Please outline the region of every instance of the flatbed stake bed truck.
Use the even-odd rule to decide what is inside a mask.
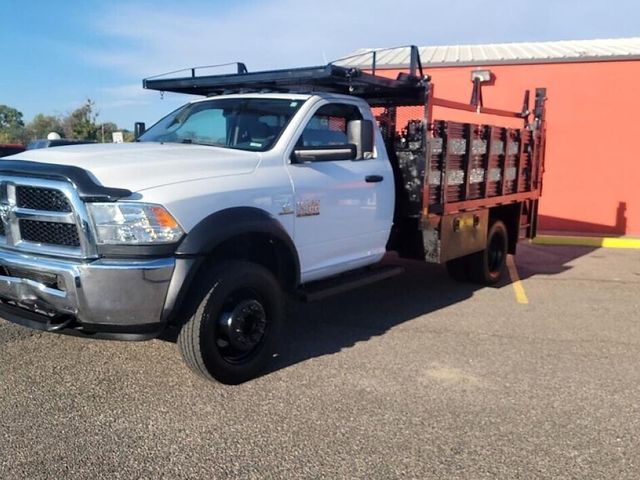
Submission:
[[[537,89],[533,111],[508,112],[438,99],[429,78],[423,74],[417,49],[411,46],[411,69],[394,79],[335,63],[319,67],[249,73],[242,63],[235,74],[201,75],[194,68],[185,76],[145,78],[144,88],[205,96],[174,111],[147,130],[138,124],[139,139],[131,144],[94,144],[28,151],[0,160],[0,317],[34,329],[96,338],[142,340],[156,337],[169,327],[179,328],[178,345],[187,364],[201,376],[230,384],[240,383],[259,375],[271,358],[283,323],[283,297],[288,292],[312,299],[396,274],[398,268],[374,268],[388,250],[402,257],[446,265],[453,278],[494,285],[504,271],[506,255],[515,252],[518,238],[535,236],[537,204],[542,185],[545,89]],[[521,119],[523,128],[459,123],[433,118],[434,106]]]

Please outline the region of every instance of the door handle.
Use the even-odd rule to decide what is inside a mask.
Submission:
[[[365,181],[368,183],[375,183],[382,182],[384,178],[383,176],[379,175],[368,175],[365,177]]]

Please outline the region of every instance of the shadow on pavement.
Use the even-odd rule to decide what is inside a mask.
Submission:
[[[574,260],[589,254],[597,249],[593,247],[577,246],[561,246],[539,245],[530,244],[523,242],[518,245],[518,253],[515,259],[519,275],[521,279],[526,279],[538,274],[549,275],[559,274],[569,270],[573,267],[567,265]]]
[[[281,344],[279,355],[271,370],[275,371],[309,359],[338,352],[355,344],[383,334],[395,326],[418,317],[462,301],[472,296],[474,291],[482,287],[473,284],[457,283],[449,278],[442,266],[395,260],[394,264],[402,264],[407,269],[402,275],[313,303],[290,302],[287,321],[287,328]]]
[[[461,283],[451,280],[442,266],[392,259],[391,263],[404,265],[407,272],[397,277],[317,302],[308,304],[292,301],[289,307],[287,326],[277,360],[271,367],[272,372],[312,358],[335,353],[376,336],[382,335],[395,326],[420,316],[455,304],[471,297],[475,291],[486,287],[469,283]],[[533,245],[522,242],[518,247],[518,254],[515,260],[520,277],[525,279],[538,274],[549,275],[559,274],[571,269],[568,263],[593,251],[592,247],[552,246]],[[501,282],[495,288],[510,286],[511,280],[506,273]]]
[[[450,279],[443,266],[391,258],[387,262],[404,266],[407,270],[397,277],[330,297],[319,302],[305,303],[292,299],[288,303],[286,326],[277,356],[267,374],[313,358],[336,353],[355,344],[383,334],[395,326],[429,313],[455,304],[471,297],[475,291],[485,287],[470,283],[460,283]],[[520,277],[524,279],[540,274],[558,274],[571,269],[566,264],[593,251],[592,247],[547,246],[527,244],[523,242],[518,247],[516,263]],[[178,331],[170,330],[161,339],[175,343]],[[495,288],[510,286],[511,280],[506,273],[502,281]]]

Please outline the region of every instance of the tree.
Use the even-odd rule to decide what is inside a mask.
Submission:
[[[96,123],[98,113],[94,111],[95,104],[91,99],[87,99],[83,105],[72,112],[68,116],[63,119],[64,134],[68,138],[87,140],[98,140],[99,127]]]
[[[22,112],[12,107],[5,105],[0,105],[0,143],[26,143],[30,140],[41,138],[46,138],[49,133],[55,132],[66,138],[108,142],[112,142],[112,133],[116,131],[123,131],[125,141],[134,141],[133,133],[119,128],[114,122],[105,122],[99,125],[96,121],[99,114],[95,108],[95,104],[91,99],[87,99],[80,107],[64,116],[47,115],[39,112],[25,127]]]
[[[63,135],[64,133],[63,120],[59,117],[46,115],[39,113],[27,124],[26,129],[29,138],[31,139],[46,138],[49,133],[54,132]]]
[[[25,129],[22,112],[6,105],[0,105],[0,143],[13,143],[18,142],[22,143],[25,139]]]

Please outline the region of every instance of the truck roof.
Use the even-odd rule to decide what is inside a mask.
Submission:
[[[309,99],[313,95],[309,94],[291,93],[287,93],[267,92],[267,96],[270,98],[284,99],[299,100],[305,100]],[[249,98],[264,97],[266,93],[262,92],[255,92],[251,93],[236,93],[224,94],[225,98]],[[195,99],[191,103],[201,102],[206,101],[212,100],[214,97],[209,96],[209,97]]]
[[[259,92],[254,92],[250,93],[227,94],[216,96],[210,96],[203,98],[198,98],[191,101],[190,103],[199,103],[213,100],[218,97],[231,98],[268,98],[305,101],[313,97],[317,97],[329,99],[348,99],[352,101],[358,98],[351,95],[323,92],[317,92],[304,94],[298,93]]]

